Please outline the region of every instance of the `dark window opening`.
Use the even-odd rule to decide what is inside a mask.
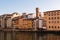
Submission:
[[[56,26],[55,27],[56,29]]]
[[[59,19],[59,17],[56,18]]]
[[[50,21],[50,16],[49,19]]]
[[[50,26],[49,27],[50,29]]]
[[[59,26],[58,27],[59,29]]]
[[[53,26],[52,27],[53,29]]]

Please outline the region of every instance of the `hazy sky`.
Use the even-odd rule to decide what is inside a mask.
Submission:
[[[9,13],[16,12],[20,12],[20,13],[24,12],[31,13],[35,13],[35,8],[38,7],[39,7],[41,11],[54,10],[60,9],[60,0],[0,0],[0,14]]]

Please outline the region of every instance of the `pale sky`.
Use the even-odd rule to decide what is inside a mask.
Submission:
[[[35,13],[35,8],[38,7],[39,7],[42,12],[44,11],[55,10],[60,10],[60,0],[0,0],[0,16],[2,14],[9,13],[18,12],[23,13],[24,12],[31,13]]]

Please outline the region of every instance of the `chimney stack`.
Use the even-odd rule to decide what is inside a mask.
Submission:
[[[36,16],[38,19],[39,15],[39,8],[37,6],[36,11]]]

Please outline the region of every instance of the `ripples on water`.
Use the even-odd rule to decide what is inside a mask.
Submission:
[[[4,32],[0,31],[0,40],[60,40],[60,34],[54,34],[50,33],[46,34],[47,33],[42,34],[44,33],[41,33],[37,32],[39,33],[35,32]]]

